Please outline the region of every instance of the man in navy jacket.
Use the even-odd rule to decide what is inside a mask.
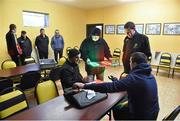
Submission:
[[[113,78],[112,79],[113,82],[109,82],[100,84],[88,84],[76,83],[74,84],[74,88],[76,88],[81,89],[81,88],[94,90],[99,92],[106,93],[118,92],[123,91],[127,91],[128,95],[128,107],[124,107],[118,110],[115,107],[114,114],[114,118],[117,120],[123,119],[127,119],[131,120],[134,119],[139,120],[137,119],[150,120],[154,120],[157,118],[159,110],[158,95],[157,84],[155,79],[151,72],[152,71],[150,66],[147,62],[147,58],[144,53],[138,52],[136,52],[131,55],[130,62],[130,64],[131,70],[127,77],[124,78],[120,80]],[[124,117],[124,114],[126,114],[126,117]]]

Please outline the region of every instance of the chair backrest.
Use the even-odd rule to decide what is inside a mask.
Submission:
[[[171,64],[171,54],[167,53],[162,53],[161,55],[159,64],[162,65],[170,66]]]
[[[177,55],[176,59],[175,64],[176,67],[180,67],[180,55]]]
[[[16,63],[13,61],[9,59],[7,60],[6,60],[2,63],[1,68],[2,70],[16,67]]]
[[[35,63],[35,59],[33,57],[32,57],[25,58],[25,62],[24,60],[25,64]]]
[[[9,79],[0,79],[0,92],[5,89],[11,87],[13,87],[13,80]]]
[[[61,66],[66,62],[66,57],[62,56],[64,57],[61,57],[58,61],[58,65]]]
[[[78,46],[74,46],[74,50],[75,49],[79,50],[79,47]]]
[[[174,120],[176,118],[180,111],[180,105],[174,109],[171,113],[164,118],[163,117],[163,121],[170,120]]]
[[[121,50],[119,48],[115,48],[117,49],[114,49],[113,53],[113,57],[120,57],[121,53]]]
[[[66,54],[68,57],[69,50],[73,48],[70,47],[67,47],[66,50]]]
[[[37,101],[38,104],[41,104],[46,102],[58,96],[58,91],[56,85],[52,80],[47,80],[49,81],[45,81],[38,83],[35,89],[35,94]]]
[[[41,74],[37,71],[32,71],[25,73],[22,77],[20,83],[20,87],[22,90],[29,89],[35,87],[39,80],[41,76]]]
[[[20,90],[16,88],[14,89],[15,90],[7,93],[3,93],[6,92],[8,92],[6,91],[13,88],[8,88],[6,89],[1,92],[0,93],[0,119],[3,119],[8,117],[16,113],[26,109],[28,108],[28,104],[25,96],[23,92]]]
[[[60,78],[61,74],[60,76],[61,70],[62,68],[60,66],[56,66],[58,67],[52,69],[49,74],[49,79],[53,81],[59,80],[61,77]]]

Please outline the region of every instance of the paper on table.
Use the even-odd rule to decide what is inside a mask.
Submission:
[[[87,98],[90,99],[92,99],[95,95],[96,97],[96,93],[92,90],[86,90],[87,94]]]

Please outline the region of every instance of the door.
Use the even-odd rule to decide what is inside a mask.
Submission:
[[[99,36],[103,38],[103,24],[102,23],[100,24],[87,24],[86,27],[86,37],[89,37],[91,33],[91,32],[93,29],[94,28],[99,28],[101,31],[101,35]]]

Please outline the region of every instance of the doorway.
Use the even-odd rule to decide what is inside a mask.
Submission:
[[[97,24],[87,24],[86,27],[86,37],[89,37],[93,28],[99,28],[101,31],[101,35],[99,36],[103,38],[103,24],[101,23]]]

